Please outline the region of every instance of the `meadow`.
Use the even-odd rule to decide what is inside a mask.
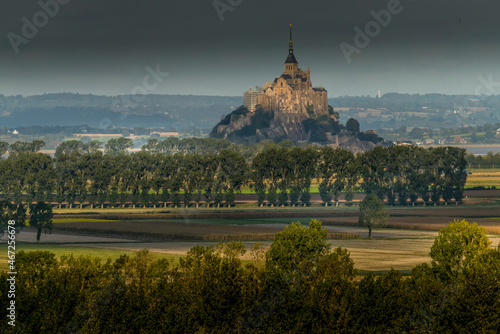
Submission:
[[[39,243],[35,242],[34,232],[28,228],[20,233],[16,251],[47,250],[54,252],[58,257],[65,255],[100,257],[103,261],[109,258],[113,260],[123,254],[132,255],[138,250],[149,249],[157,256],[177,261],[196,245],[211,246],[232,240],[243,242],[248,249],[257,242],[261,242],[264,248],[269,247],[276,232],[281,231],[287,224],[298,221],[306,226],[311,219],[320,219],[328,230],[332,247],[346,247],[360,272],[385,272],[393,268],[408,273],[409,269],[420,263],[430,261],[429,250],[439,230],[455,219],[466,219],[484,226],[494,245],[498,245],[500,238],[500,190],[467,190],[463,205],[387,207],[390,217],[386,228],[373,231],[373,239],[367,239],[367,230],[357,226],[358,206],[321,207],[318,203],[310,207],[274,207],[260,208],[256,206],[224,208],[200,208],[158,209],[146,208],[62,209],[55,209],[53,234],[43,234]],[[4,236],[1,242],[5,251],[0,252],[0,270],[6,270],[7,253]],[[481,170],[472,172],[480,177]],[[249,261],[248,255],[242,258]]]

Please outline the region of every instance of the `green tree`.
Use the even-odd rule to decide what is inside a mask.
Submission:
[[[359,133],[360,131],[360,126],[359,122],[355,119],[354,118],[350,118],[346,123],[346,126],[347,130],[348,130],[355,133]]]
[[[85,145],[82,141],[78,140],[68,140],[70,141],[65,141],[60,144],[56,149],[55,156],[56,160],[62,153],[68,154],[79,153],[83,153]]]
[[[16,155],[21,153],[30,152],[38,152],[45,146],[45,142],[42,140],[35,140],[31,142],[29,142],[17,141],[9,146],[9,153],[12,155]]]
[[[1,156],[7,153],[9,148],[9,144],[8,143],[4,141],[0,141],[0,159],[1,157]]]
[[[53,216],[52,207],[44,202],[40,202],[30,207],[30,216],[29,225],[37,229],[37,241],[39,241],[41,236],[42,228],[47,234],[47,232],[51,233],[52,229],[52,220]]]
[[[326,228],[322,228],[320,220],[311,220],[308,227],[303,226],[298,222],[290,224],[282,231],[277,233],[270,248],[266,254],[266,265],[269,269],[273,268],[283,270],[294,271],[303,266],[307,262],[311,262],[316,263],[320,258],[328,253],[330,249],[330,245],[326,240],[327,232]]]
[[[142,151],[146,151],[152,153],[158,153],[159,151],[159,140],[156,138],[150,138],[147,143],[142,146]]]
[[[115,155],[126,154],[128,149],[130,149],[133,147],[133,143],[132,139],[128,138],[121,137],[119,138],[113,138],[108,141],[105,146],[105,152],[106,154]]]
[[[372,229],[384,226],[387,222],[389,216],[385,210],[385,205],[383,201],[373,194],[369,194],[361,201],[360,206],[360,214],[358,222],[360,226],[368,228],[369,232],[368,237],[371,239]]]
[[[95,140],[89,142],[84,144],[83,151],[88,154],[93,154],[99,151],[102,147],[103,143]]]
[[[486,231],[482,226],[478,226],[477,223],[470,224],[465,220],[458,220],[456,219],[446,227],[443,227],[436,238],[430,252],[433,267],[450,276],[456,276],[468,268],[472,262],[480,256],[488,251],[491,243],[487,237]]]
[[[26,213],[26,209],[21,205],[16,205],[12,204],[5,200],[0,200],[0,237],[7,231],[9,224],[7,223],[11,220],[15,221],[14,227],[16,228],[16,233],[18,233],[20,229],[25,226]]]
[[[339,120],[340,116],[338,112],[334,110],[334,108],[330,105],[328,105],[328,111],[330,115],[334,116],[337,121]]]

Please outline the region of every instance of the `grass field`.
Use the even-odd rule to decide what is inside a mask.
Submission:
[[[342,238],[329,240],[335,248],[340,246],[349,250],[357,268],[364,271],[382,272],[393,268],[407,271],[419,263],[430,261],[429,252],[437,232],[455,218],[466,219],[484,226],[490,235],[495,247],[500,241],[500,190],[466,191],[465,204],[460,206],[387,207],[390,216],[388,228],[373,231],[374,239],[364,239],[368,231],[357,226],[358,207],[339,207],[259,208],[255,205],[251,208],[155,209],[102,209],[90,210],[68,209],[56,210],[54,233],[59,238],[56,244],[46,235],[42,235],[41,243],[35,243],[34,231],[27,242],[19,242],[17,250],[51,250],[59,256],[72,254],[76,256],[87,255],[115,259],[121,254],[133,255],[135,251],[146,248],[150,249],[161,257],[172,258],[175,262],[192,247],[199,245],[216,245],[219,241],[242,240],[247,245],[260,241],[267,247],[271,244],[271,238],[287,224],[297,221],[305,225],[314,217],[322,220],[330,233],[335,233]],[[7,258],[6,246],[3,240],[0,247],[0,269],[5,269]],[[482,177],[481,172],[472,170],[473,174]],[[349,239],[356,235],[364,238]]]
[[[469,170],[472,174],[467,176],[467,180],[466,187],[470,188],[471,187],[479,186],[490,187],[494,186],[500,189],[500,169],[473,169]]]
[[[16,253],[23,251],[33,251],[38,250],[45,251],[49,251],[55,254],[57,258],[64,256],[72,255],[75,257],[83,256],[98,257],[105,261],[109,258],[113,261],[117,259],[120,255],[124,254],[132,256],[137,252],[132,250],[114,249],[105,248],[87,247],[81,245],[77,246],[72,246],[57,244],[40,244],[18,243],[16,245]],[[0,271],[7,270],[7,253],[5,244],[2,244],[2,250],[0,253]],[[170,259],[176,263],[182,255],[177,255],[162,253],[154,253],[155,258],[165,258]]]

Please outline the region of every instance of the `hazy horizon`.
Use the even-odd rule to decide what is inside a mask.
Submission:
[[[0,95],[33,95],[64,92],[113,96],[133,93],[135,88],[142,86],[148,67],[170,73],[154,88],[146,92],[153,94],[230,96],[239,96],[250,87],[260,86],[281,74],[288,50],[289,23],[293,24],[295,55],[302,70],[310,66],[313,85],[326,87],[329,97],[376,95],[379,89],[382,95],[389,92],[415,94],[500,94],[500,45],[498,35],[500,24],[496,14],[500,8],[500,3],[488,0],[479,3],[446,0],[441,2],[401,0],[362,0],[334,3],[289,1],[284,3],[234,0],[196,1],[177,3],[159,3],[150,0],[141,2],[110,0],[104,3],[94,0],[59,0],[57,12],[54,8],[55,0],[42,0],[38,2],[18,1],[2,8],[3,23],[0,32],[4,37],[0,46]],[[366,24],[380,22],[369,31],[369,45],[356,44],[354,28],[358,27],[366,34]],[[37,21],[39,27],[29,36],[23,33],[23,25]],[[341,47],[342,43],[357,49],[347,60]],[[374,15],[382,12],[392,12],[390,19],[381,15],[378,22]],[[46,11],[40,3],[49,4]]]

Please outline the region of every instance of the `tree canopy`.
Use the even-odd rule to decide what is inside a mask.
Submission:
[[[360,226],[367,227],[369,231],[369,237],[371,239],[372,229],[384,226],[387,222],[389,216],[385,210],[385,205],[383,201],[373,194],[369,194],[362,200],[359,207],[360,211],[359,221],[358,222]]]

